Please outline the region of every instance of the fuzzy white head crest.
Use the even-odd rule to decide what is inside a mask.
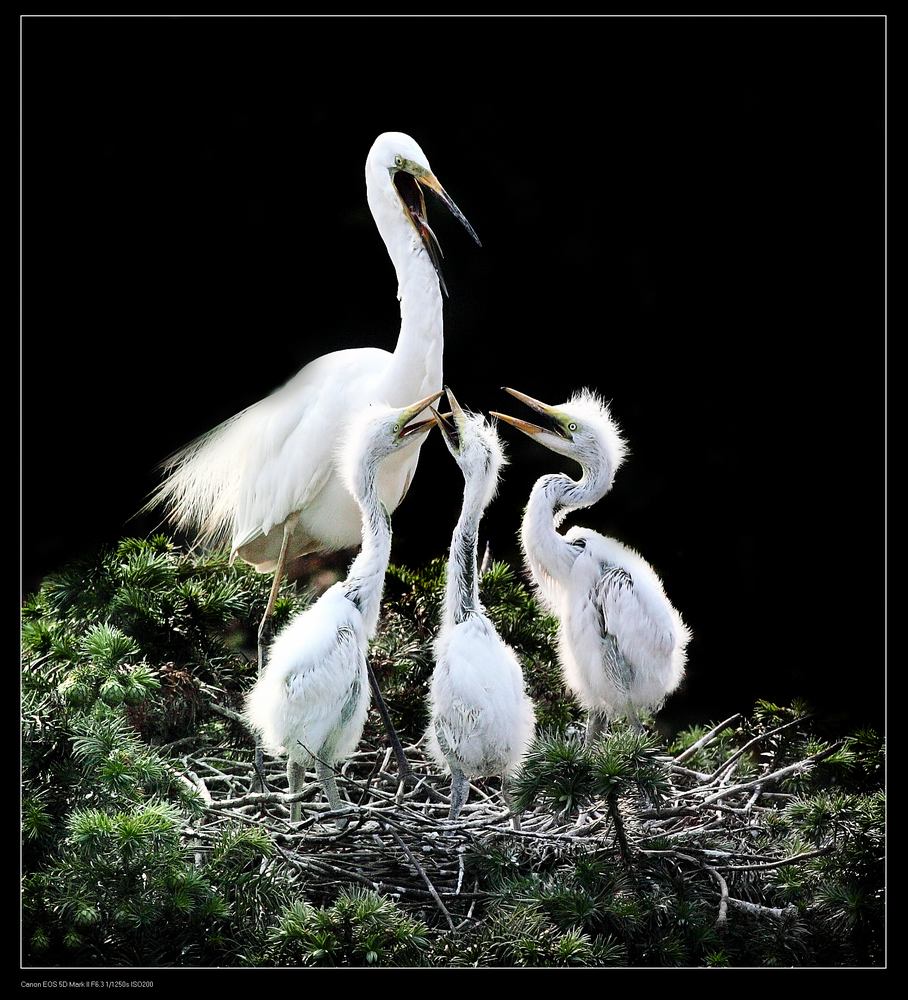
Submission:
[[[401,132],[385,132],[378,136],[374,142],[367,157],[367,167],[371,164],[387,170],[392,170],[401,166],[401,162],[410,162],[431,173],[428,159],[418,143],[410,136]]]
[[[498,433],[482,414],[464,410],[462,418],[456,422],[459,439],[459,446],[455,451],[446,437],[445,443],[466,478],[477,476],[487,476],[497,483],[499,472],[508,462]]]
[[[399,432],[403,421],[402,410],[380,403],[373,403],[354,413],[347,423],[337,447],[339,459],[338,465],[345,487],[355,496],[360,494],[363,484],[363,476],[378,465],[385,457],[413,443],[415,439],[399,438]]]
[[[559,405],[557,409],[569,439],[551,441],[550,436],[546,436],[545,445],[587,466],[598,466],[605,462],[613,476],[628,454],[629,447],[609,409],[608,404],[593,390],[584,388],[574,393],[565,403]]]

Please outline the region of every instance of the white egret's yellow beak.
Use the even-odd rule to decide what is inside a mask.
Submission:
[[[437,274],[442,291],[448,294],[441,269],[441,260],[443,253],[436,237],[428,223],[425,202],[422,187],[426,187],[437,195],[451,212],[468,231],[477,244],[481,246],[479,239],[469,222],[444,189],[434,174],[410,162],[393,173],[392,181],[400,199],[406,214],[421,240]]]
[[[411,421],[442,396],[443,392],[439,391],[399,411],[399,422],[401,429],[397,435],[400,440],[407,439],[424,434],[431,430],[435,422],[433,418],[411,423]]]
[[[481,241],[470,223],[444,189],[434,174],[428,172],[416,178],[420,184],[434,192],[442,201],[453,215],[464,227],[478,246],[482,247]]]

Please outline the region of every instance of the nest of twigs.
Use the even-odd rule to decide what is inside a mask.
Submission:
[[[432,908],[453,928],[471,919],[477,900],[484,895],[466,873],[466,859],[473,848],[495,836],[533,837],[562,835],[576,826],[576,818],[559,823],[550,813],[523,812],[519,819],[520,830],[514,830],[514,819],[496,778],[471,782],[469,799],[457,820],[448,821],[450,776],[440,773],[418,743],[403,747],[414,773],[402,785],[390,747],[362,747],[337,769],[337,788],[349,807],[341,811],[330,810],[321,786],[314,778],[292,797],[288,793],[285,759],[265,756],[264,776],[267,791],[248,791],[256,784],[253,766],[206,754],[186,755],[184,777],[201,795],[207,807],[201,821],[185,832],[193,837],[212,838],[219,823],[241,821],[267,829],[277,849],[277,857],[299,874],[313,903],[330,903],[341,886],[356,883],[388,895],[403,905]],[[300,800],[303,819],[297,823],[290,823],[290,801]],[[603,830],[592,832],[588,836],[606,836]]]
[[[769,918],[786,919],[788,913],[730,896],[726,875],[791,865],[826,852],[826,848],[789,858],[756,855],[752,845],[753,829],[768,810],[777,810],[793,797],[776,790],[783,777],[811,767],[835,747],[773,773],[769,771],[736,783],[735,767],[751,744],[727,760],[711,775],[686,768],[684,761],[734,719],[723,722],[685,752],[665,761],[671,792],[657,802],[626,794],[619,802],[624,831],[617,831],[615,811],[601,801],[565,815],[532,808],[521,813],[517,824],[496,778],[471,782],[469,799],[457,821],[447,820],[449,778],[429,760],[419,742],[404,747],[414,774],[402,785],[390,748],[364,745],[337,770],[339,795],[350,804],[341,811],[330,810],[320,784],[314,778],[290,798],[283,759],[265,756],[264,791],[249,791],[257,785],[253,764],[222,758],[209,751],[183,755],[183,779],[200,794],[206,806],[203,815],[183,832],[201,846],[217,836],[218,827],[226,823],[253,824],[267,831],[277,850],[271,863],[289,865],[312,903],[329,904],[343,886],[357,884],[381,892],[401,904],[454,929],[468,926],[484,894],[470,871],[469,856],[496,838],[517,838],[558,849],[623,852],[618,839],[629,833],[632,855],[670,857],[681,868],[713,879],[717,896],[717,926],[726,923],[729,905]],[[699,846],[703,832],[721,830],[727,849],[709,850]],[[303,819],[290,823],[290,800],[300,801]],[[658,837],[658,849],[647,846]]]

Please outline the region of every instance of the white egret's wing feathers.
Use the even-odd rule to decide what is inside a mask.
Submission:
[[[169,520],[178,527],[196,532],[200,544],[219,545],[229,539],[233,530],[233,510],[230,500],[238,494],[247,444],[253,437],[253,429],[258,420],[256,412],[263,403],[258,403],[238,413],[182,448],[163,463],[165,477],[142,510],[148,510],[160,504],[166,507]]]
[[[574,601],[569,618],[574,658],[583,672],[592,671],[596,661],[604,674],[602,700],[616,708],[621,707],[622,700],[644,708],[656,707],[681,681],[689,633],[680,616],[667,599],[658,576],[639,554],[615,540],[578,527],[569,530],[565,537],[574,544],[583,546],[572,571]],[[588,675],[584,687],[599,686]]]
[[[261,733],[265,744],[275,751],[285,750],[297,761],[309,763],[311,753],[331,761],[347,755],[359,741],[368,708],[369,692],[365,653],[367,641],[361,617],[355,606],[344,596],[342,584],[336,584],[325,593],[316,604],[291,620],[272,644],[267,667],[247,696],[246,716],[252,726]]]
[[[623,568],[607,564],[601,564],[601,573],[595,593],[595,607],[603,627],[603,632],[615,637],[621,653],[634,646],[644,647],[653,654],[669,655],[675,642],[671,618],[663,607],[649,607],[636,586],[633,577]]]
[[[293,713],[294,724],[284,745],[292,759],[308,762],[310,757],[318,757],[329,763],[347,756],[358,744],[364,724],[369,697],[365,655],[352,628],[342,628],[337,633],[334,646],[314,670],[293,672],[286,680],[288,710]]]
[[[440,757],[449,762],[453,760],[458,763],[468,756],[464,751],[465,746],[476,737],[479,721],[479,710],[476,705],[467,703],[455,697],[448,702],[445,713],[435,716],[433,722],[435,740],[441,753],[435,757],[441,763]]]
[[[436,664],[431,684],[432,721],[428,731],[428,748],[439,764],[455,762],[465,773],[473,775],[505,773],[514,766],[524,753],[533,735],[535,720],[532,703],[525,691],[521,667],[514,651],[501,640],[488,620],[483,615],[472,615],[464,621],[442,632],[436,643]]]
[[[180,451],[166,463],[167,476],[148,504],[166,503],[171,520],[182,528],[195,530],[204,544],[219,544],[231,539],[234,550],[284,522],[288,516],[312,501],[331,476],[334,466],[334,443],[353,402],[370,398],[391,358],[390,352],[372,348],[338,351],[316,359],[270,396],[237,414]]]

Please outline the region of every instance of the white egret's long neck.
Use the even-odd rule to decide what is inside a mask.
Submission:
[[[607,463],[582,465],[583,474],[579,480],[574,480],[565,474],[544,475],[535,483],[522,521],[521,540],[528,561],[537,578],[543,573],[557,582],[565,582],[578,551],[576,547],[567,542],[556,529],[569,511],[593,505],[609,491],[612,481],[612,472]]]
[[[415,398],[442,389],[443,325],[443,303],[438,278],[429,256],[414,228],[405,215],[388,170],[375,164],[367,163],[366,175],[368,203],[397,275],[401,315],[401,328],[384,389],[390,405],[403,405]]]
[[[466,482],[462,509],[453,533],[448,561],[445,602],[445,624],[452,625],[462,622],[470,614],[481,610],[477,558],[479,524],[485,508],[489,491],[485,477],[472,477]]]
[[[362,548],[351,565],[344,584],[345,594],[357,607],[362,615],[370,638],[374,635],[377,626],[385,576],[390,556],[392,532],[390,515],[379,499],[376,485],[377,463],[367,463],[361,471],[360,479],[354,492],[354,497],[362,513]]]

